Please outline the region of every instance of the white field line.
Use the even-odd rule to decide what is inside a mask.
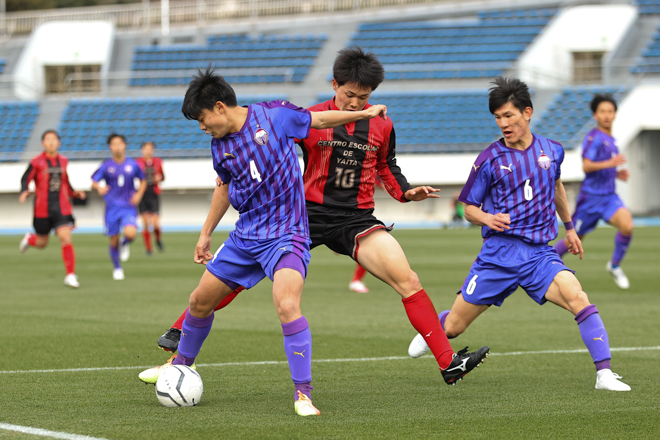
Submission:
[[[81,435],[52,431],[36,428],[10,424],[0,423],[0,430],[4,430],[29,434],[39,436],[68,440],[106,440],[106,439]]]
[[[22,370],[0,371],[0,374],[23,374],[73,372],[104,371],[143,369],[155,366],[153,364],[148,366],[131,366],[109,367],[78,368],[64,369]],[[505,352],[501,353],[497,352],[488,354],[490,356],[513,356],[547,354],[564,354],[587,353],[587,349],[575,349],[573,350],[554,350],[532,351]],[[311,362],[318,363],[355,362],[363,362],[412,359],[408,356],[391,356],[387,357],[352,358],[340,359],[316,359]],[[196,364],[200,367],[217,367],[240,366],[287,364],[287,361],[257,361],[255,362],[236,362],[222,363]],[[660,350],[660,346],[653,346],[649,347],[625,347],[611,348],[611,352],[640,351],[645,351]]]

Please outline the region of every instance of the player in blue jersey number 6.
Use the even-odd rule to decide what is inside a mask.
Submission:
[[[572,223],[565,190],[560,178],[564,152],[559,143],[531,133],[529,126],[533,110],[528,87],[518,79],[498,77],[489,93],[489,110],[494,116],[504,137],[484,150],[477,158],[459,198],[466,205],[465,216],[471,223],[482,226],[483,246],[466,279],[450,311],[444,311],[438,316],[449,339],[458,336],[482,313],[492,305],[498,306],[520,286],[534,300],[541,305],[549,301],[573,313],[583,340],[594,361],[597,371],[596,389],[627,391],[631,389],[610,368],[611,356],[607,332],[596,307],[590,303],[573,271],[566,267],[555,250],[546,243],[556,238],[558,233],[557,212],[565,226],[569,251],[582,257],[583,249]],[[414,357],[422,356],[427,349],[423,338],[418,335],[410,345],[409,354]]]
[[[182,111],[186,118],[199,121],[199,128],[212,135],[212,152],[214,169],[223,184],[215,188],[210,209],[194,253],[194,261],[207,266],[197,288],[190,294],[189,307],[182,326],[179,354],[171,363],[192,365],[210,331],[214,317],[214,308],[233,291],[241,286],[250,289],[266,276],[273,281],[273,298],[284,336],[284,346],[295,388],[294,407],[300,416],[320,415],[310,399],[312,342],[308,324],[300,309],[301,296],[310,256],[310,238],[303,183],[294,140],[308,137],[310,129],[330,128],[351,122],[380,116],[385,118],[386,106],[376,105],[360,112],[338,111],[311,112],[284,101],[265,102],[244,107],[238,106],[234,91],[222,77],[208,69],[194,78],[185,95]],[[234,230],[215,254],[211,254],[211,235],[230,205],[240,213]]]

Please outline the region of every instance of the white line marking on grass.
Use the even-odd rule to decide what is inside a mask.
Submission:
[[[0,429],[5,430],[52,438],[68,440],[106,440],[106,439],[62,432],[51,431],[37,428],[1,423],[0,424]]]
[[[27,370],[20,370],[0,371],[0,374],[50,373],[69,372],[106,371],[144,369],[153,367],[154,365],[148,366],[131,366],[109,367],[83,368],[59,369]],[[588,349],[575,349],[573,350],[552,350],[534,351],[500,352],[490,353],[489,356],[514,356],[544,354],[563,354],[588,353]],[[318,363],[355,362],[398,360],[412,359],[408,356],[391,356],[387,357],[376,357],[333,359],[316,359],[311,362]],[[237,362],[219,363],[197,364],[197,366],[204,367],[252,366],[259,365],[266,365],[287,364],[287,361],[256,361],[254,362]],[[653,346],[649,347],[625,347],[611,348],[611,352],[626,351],[645,351],[660,350],[660,346]]]

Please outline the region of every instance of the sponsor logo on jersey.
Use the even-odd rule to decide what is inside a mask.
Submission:
[[[545,170],[549,169],[551,165],[551,160],[547,155],[543,154],[542,153],[539,157],[537,163],[538,161],[539,166]]]
[[[268,142],[268,133],[265,129],[261,128],[259,128],[256,132],[254,137],[254,141],[258,144],[263,146],[267,144]]]

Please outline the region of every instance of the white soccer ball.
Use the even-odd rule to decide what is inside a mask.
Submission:
[[[199,374],[187,365],[171,365],[160,374],[155,386],[155,391],[158,399],[161,404],[166,407],[189,406],[194,406],[198,404],[203,394],[203,383]]]

